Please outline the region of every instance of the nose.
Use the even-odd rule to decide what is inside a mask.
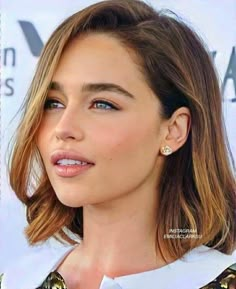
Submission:
[[[63,111],[58,123],[55,128],[55,134],[56,138],[64,141],[69,140],[74,140],[78,141],[83,139],[84,137],[84,132],[82,128],[82,120],[78,111],[78,109],[76,110],[68,107],[63,110]]]

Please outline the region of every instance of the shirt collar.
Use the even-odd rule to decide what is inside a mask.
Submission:
[[[181,258],[167,265],[157,269],[135,274],[114,278],[114,279],[104,276],[103,281],[105,283],[101,283],[100,289],[141,289],[145,288],[150,289],[167,289],[180,288],[182,289],[199,288],[207,284],[213,280],[229,266],[236,262],[234,255],[227,255],[206,246],[200,246],[187,253]]]
[[[227,255],[205,246],[200,246],[187,253],[181,258],[161,268],[140,273],[112,278],[108,276],[104,276],[99,289],[141,289],[145,288],[150,289],[166,289],[179,288],[184,289],[199,288],[205,285],[211,281],[228,267],[236,261],[232,255]],[[73,250],[74,246],[52,247],[44,246],[35,248],[30,254],[5,272],[2,285],[2,289],[34,289],[41,285],[43,281],[50,272],[56,269],[61,262],[69,252]]]

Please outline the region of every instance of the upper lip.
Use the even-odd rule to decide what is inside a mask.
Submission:
[[[59,160],[64,159],[68,159],[77,160],[82,162],[86,162],[90,164],[95,164],[92,161],[84,157],[81,153],[70,151],[60,150],[56,150],[58,151],[54,151],[51,156],[51,162],[54,166]]]

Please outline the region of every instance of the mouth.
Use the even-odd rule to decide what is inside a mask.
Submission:
[[[85,166],[90,164],[92,164],[84,161],[82,161],[73,159],[69,159],[63,158],[64,159],[59,159],[55,164],[55,165],[64,166],[77,166],[75,165],[81,166]]]
[[[53,153],[51,157],[51,162],[53,165],[55,169],[55,171],[58,176],[65,177],[72,177],[77,176],[86,171],[95,165],[95,163],[90,160],[86,158],[80,154],[69,151],[62,151],[58,152]]]

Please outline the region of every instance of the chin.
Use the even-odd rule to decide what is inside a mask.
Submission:
[[[78,195],[78,191],[77,193],[68,193],[68,191],[66,192],[56,192],[57,199],[64,205],[69,207],[76,208],[84,206],[86,203],[87,205],[87,200],[80,198],[82,197]]]

